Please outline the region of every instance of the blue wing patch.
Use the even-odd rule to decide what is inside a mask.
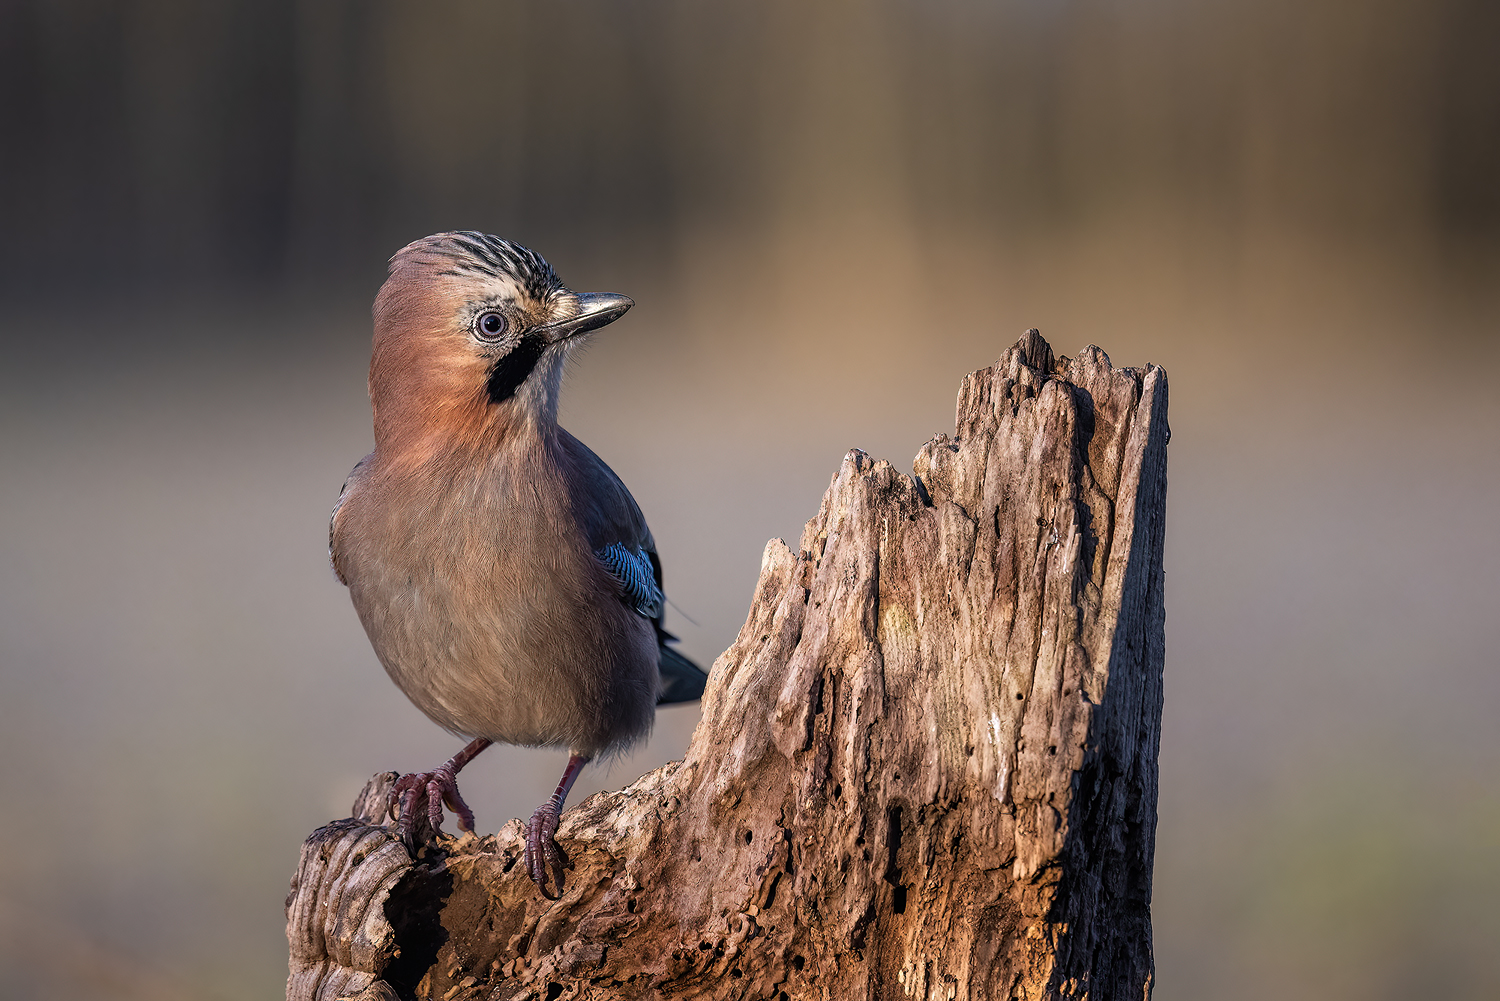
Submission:
[[[648,619],[658,619],[662,613],[664,596],[655,579],[653,567],[649,555],[638,549],[632,549],[621,543],[615,543],[595,551],[595,554],[623,587],[622,599],[637,612]]]

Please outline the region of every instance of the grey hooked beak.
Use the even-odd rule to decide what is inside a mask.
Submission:
[[[634,305],[634,301],[627,296],[610,293],[574,293],[580,310],[574,317],[547,325],[538,329],[546,335],[551,344],[601,328],[619,318]]]

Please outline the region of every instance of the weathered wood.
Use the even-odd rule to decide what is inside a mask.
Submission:
[[[967,376],[960,391],[956,432],[925,444],[910,477],[857,451],[848,454],[796,550],[770,542],[746,624],[715,666],[688,754],[617,793],[600,793],[564,815],[558,837],[573,862],[561,901],[544,900],[519,867],[523,836],[518,820],[485,838],[446,839],[413,864],[386,828],[371,821],[389,774],[372,780],[351,818],[321,829],[308,840],[288,904],[292,999],[644,997],[717,998],[1141,998],[1153,978],[1149,914],[1163,658],[1162,549],[1165,510],[1166,378],[1161,368],[1115,369],[1097,347],[1058,361],[1032,330],[993,367]]]

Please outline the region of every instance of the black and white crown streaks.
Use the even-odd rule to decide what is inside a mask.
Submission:
[[[540,300],[565,287],[549,263],[538,253],[519,244],[495,236],[474,231],[456,231],[430,236],[406,246],[392,258],[392,264],[409,253],[421,253],[445,259],[451,264],[438,274],[457,276],[475,274],[496,278],[507,277],[515,281],[528,296],[535,300]]]

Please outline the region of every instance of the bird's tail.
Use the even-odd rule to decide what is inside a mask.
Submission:
[[[663,634],[660,646],[659,670],[661,678],[661,689],[657,704],[679,703],[698,700],[703,696],[708,675],[692,661],[666,644],[669,637]]]

